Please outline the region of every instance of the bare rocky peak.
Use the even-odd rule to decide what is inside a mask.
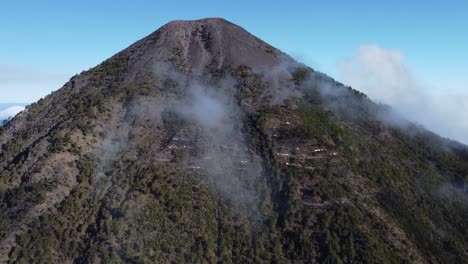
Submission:
[[[241,27],[236,25],[221,18],[207,18],[198,20],[177,20],[168,23],[147,37],[130,46],[126,51],[132,53],[131,58],[136,59],[136,64],[143,64],[172,61],[191,72],[201,72],[208,65],[219,68],[229,66],[235,67],[240,65],[244,65],[253,68],[269,68],[278,65],[285,60],[293,61],[292,59],[280,51],[251,34]]]

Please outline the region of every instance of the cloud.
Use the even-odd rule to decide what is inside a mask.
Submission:
[[[399,113],[409,119],[420,124],[442,136],[451,138],[468,144],[468,120],[465,115],[468,111],[468,94],[437,94],[431,91],[430,86],[423,81],[415,77],[405,61],[404,55],[400,51],[388,50],[376,45],[365,45],[359,47],[354,58],[341,60],[338,64],[338,69],[340,73],[342,82],[365,93],[371,98],[392,106]]]
[[[12,106],[0,111],[0,120],[4,120],[10,117],[12,117],[16,115],[18,113],[24,110],[25,108],[22,106]]]
[[[223,125],[223,120],[227,115],[226,111],[226,107],[224,103],[218,98],[213,94],[211,94],[199,84],[189,86],[190,96],[190,100],[187,102],[183,102],[179,107],[178,111],[180,114],[188,119],[192,119],[199,123],[203,126],[209,128],[215,128],[220,125]]]

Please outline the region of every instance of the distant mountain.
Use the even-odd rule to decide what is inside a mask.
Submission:
[[[468,263],[468,206],[467,202],[468,148],[462,144],[442,138],[394,114],[390,108],[374,103],[363,94],[303,65],[234,24],[218,18],[191,21],[173,21],[92,69],[73,77],[59,90],[37,102],[0,129],[0,263]]]

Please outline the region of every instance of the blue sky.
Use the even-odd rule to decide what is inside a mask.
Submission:
[[[0,23],[2,27],[0,38],[0,103],[23,102],[32,102],[60,87],[73,75],[92,67],[173,19],[195,19],[207,17],[222,17],[240,25],[267,42],[301,60],[307,64],[347,84],[360,85],[355,76],[349,79],[349,72],[343,73],[339,66],[344,59],[359,64],[361,47],[376,46],[384,51],[397,52],[403,57],[404,66],[424,89],[435,93],[456,95],[468,92],[468,1],[417,1],[305,1],[138,1],[109,0],[97,1],[54,1],[50,0],[36,1],[17,0],[13,1],[3,1],[0,10]]]
[[[459,90],[467,83],[468,69],[468,1],[253,1],[124,1],[120,0],[106,1],[29,1],[19,0],[15,1],[4,1],[0,10],[0,22],[2,26],[0,37],[0,69],[7,67],[22,72],[26,79],[31,75],[31,84],[27,80],[21,81],[0,82],[0,102],[25,101],[35,100],[60,86],[72,75],[95,65],[171,20],[178,19],[193,19],[216,16],[225,18],[240,25],[261,38],[284,51],[302,59],[308,64],[339,79],[335,64],[342,58],[352,56],[356,48],[364,44],[376,44],[385,48],[398,50],[405,54],[407,62],[414,71],[437,89]],[[35,81],[37,75],[48,76],[49,80]]]

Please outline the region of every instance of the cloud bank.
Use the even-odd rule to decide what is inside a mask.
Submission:
[[[354,58],[341,60],[338,64],[338,68],[342,82],[367,94],[370,98],[392,106],[398,112],[407,118],[424,126],[442,136],[454,139],[468,144],[468,94],[437,94],[429,89],[422,80],[415,78],[405,61],[403,54],[398,51],[388,50],[376,45],[365,45],[359,47]]]
[[[25,107],[21,106],[12,106],[0,111],[0,120],[4,120],[14,116],[25,109]]]

